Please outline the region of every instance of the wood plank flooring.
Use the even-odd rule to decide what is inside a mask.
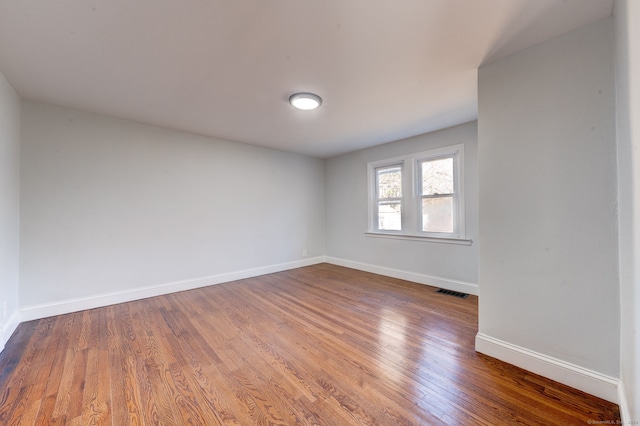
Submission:
[[[0,356],[0,425],[64,424],[165,425],[269,424],[280,425],[439,425],[509,425],[567,425],[620,420],[617,406],[474,352],[474,338],[477,331],[477,297],[462,299],[436,293],[434,288],[331,265],[322,264],[219,285],[20,324]]]

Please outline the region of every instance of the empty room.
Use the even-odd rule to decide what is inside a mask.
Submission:
[[[281,425],[498,425],[639,424],[640,414],[640,2],[633,0],[434,0],[368,1],[248,0],[156,1],[0,0],[0,424]]]

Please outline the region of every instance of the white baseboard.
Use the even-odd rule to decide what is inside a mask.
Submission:
[[[0,329],[0,352],[2,352],[7,342],[18,326],[20,322],[20,315],[18,310],[15,310],[13,313],[3,325]]]
[[[342,266],[386,276],[405,280],[450,290],[476,295],[478,295],[478,284],[474,283],[433,276],[429,275],[390,268],[338,258],[330,257],[326,257],[326,262],[332,264]]]
[[[307,266],[324,262],[324,256],[312,258],[255,268],[214,275],[200,278],[173,282],[119,292],[115,292],[80,298],[71,299],[50,303],[23,307],[20,311],[20,321],[26,321],[90,309],[147,298],[182,291],[218,284],[262,275]]]
[[[618,388],[618,403],[620,411],[621,417],[621,424],[632,424],[632,420],[636,420],[631,418],[630,411],[629,402],[627,399],[624,384],[621,379]]]
[[[614,403],[619,404],[619,380],[570,363],[535,352],[483,334],[477,333],[475,343],[476,351],[514,365],[542,376]]]
[[[26,321],[90,309],[182,291],[263,275],[325,262],[391,277],[476,295],[479,293],[477,284],[443,278],[342,259],[322,256],[256,268],[219,274],[200,278],[167,283],[124,291],[107,293],[93,296],[64,300],[55,302],[24,307],[20,309],[19,321]],[[15,330],[15,326],[11,331]]]

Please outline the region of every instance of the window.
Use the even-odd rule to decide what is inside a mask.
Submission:
[[[370,163],[368,164],[369,184],[369,234],[376,236],[388,236],[434,240],[459,241],[470,244],[465,235],[464,201],[462,172],[463,158],[463,144]]]
[[[420,212],[421,224],[420,229],[424,232],[453,234],[455,230],[454,221],[454,210],[456,194],[455,188],[454,169],[454,156],[447,156],[443,158],[429,159],[419,161],[419,182]]]
[[[401,224],[402,212],[402,165],[381,166],[375,170],[376,188],[376,215],[377,229],[388,231],[400,231],[402,228]]]

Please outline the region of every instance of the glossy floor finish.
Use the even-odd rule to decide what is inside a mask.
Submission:
[[[326,264],[322,264],[215,286],[24,323],[20,325],[0,356],[0,425],[13,424],[100,424],[237,425],[270,424],[285,425],[434,424],[493,425],[520,424],[561,425],[620,420],[617,406],[474,352],[474,337],[477,331],[477,297],[462,299],[436,293],[434,288]]]

